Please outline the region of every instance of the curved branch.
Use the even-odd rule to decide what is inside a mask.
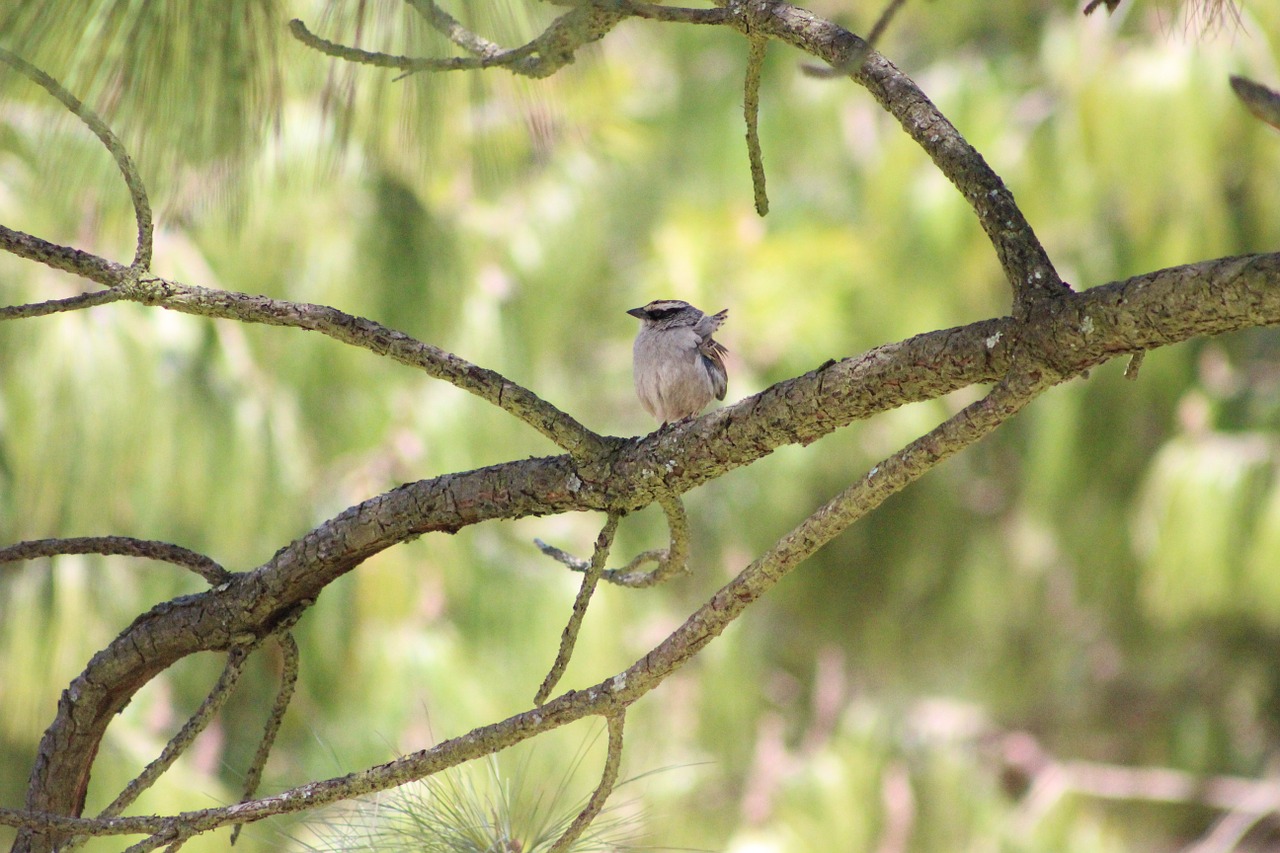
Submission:
[[[610,513],[596,541],[594,553],[574,602],[571,615],[563,631],[557,656],[534,698],[534,705],[542,705],[558,683],[569,663],[591,597],[603,572],[622,515],[615,513]]]
[[[606,445],[605,440],[556,407],[498,373],[469,362],[445,350],[423,342],[371,320],[349,314],[327,306],[278,300],[266,297],[191,286],[157,278],[146,278],[131,286],[129,298],[140,303],[202,316],[292,327],[318,332],[340,341],[391,358],[484,399],[533,427],[561,448],[575,455],[597,453]]]
[[[676,574],[688,571],[689,541],[690,535],[687,515],[679,496],[668,489],[659,489],[654,497],[666,516],[669,532],[669,546],[664,549],[653,549],[642,552],[621,568],[605,570],[600,573],[600,578],[612,584],[632,588],[646,588],[664,582]],[[542,552],[565,565],[573,571],[590,572],[594,570],[595,560],[586,561],[538,539],[533,542]],[[650,572],[640,572],[637,568],[650,562],[657,562],[658,566]]]
[[[230,696],[254,647],[246,646],[234,648],[229,652],[222,674],[198,709],[166,745],[159,756],[125,787],[123,791],[99,814],[100,818],[114,817],[120,814],[157,780],[168,769],[205,729]]]
[[[1037,376],[1020,375],[998,385],[988,396],[969,406],[876,467],[797,526],[694,612],[682,626],[628,669],[584,691],[571,691],[545,704],[379,766],[337,778],[314,782],[245,804],[185,813],[173,817],[185,832],[197,833],[234,823],[251,822],[274,815],[299,811],[390,788],[495,752],[588,715],[615,715],[651,690],[719,634],[752,603],[839,532],[948,457],[979,440],[1018,412],[1024,404],[1059,378],[1042,373]],[[44,817],[53,832],[69,826],[82,831],[93,823]],[[28,796],[28,812],[16,815],[30,822],[33,812],[50,812],[57,808],[39,808]],[[121,832],[119,823],[94,826],[100,831]],[[12,813],[0,812],[0,823],[15,819]],[[174,839],[149,829],[156,839]],[[87,682],[82,675],[75,684]]]
[[[122,299],[201,316],[299,328],[319,332],[344,343],[390,357],[480,397],[524,421],[566,451],[577,456],[602,452],[608,442],[562,411],[494,371],[482,368],[451,353],[374,322],[325,306],[272,299],[268,297],[190,286],[151,276],[128,282],[129,270],[95,256],[0,226],[0,249],[122,289]]]
[[[102,142],[115,161],[126,183],[134,209],[137,228],[137,246],[131,268],[136,275],[146,271],[150,267],[153,244],[153,227],[152,214],[145,189],[136,168],[120,140],[92,109],[86,106],[49,75],[12,52],[0,47],[0,59],[46,90],[84,123]]]
[[[608,748],[605,762],[600,781],[591,796],[587,804],[561,836],[549,849],[547,853],[563,853],[571,848],[600,813],[612,791],[619,773],[623,749],[623,732],[625,720],[625,710],[610,714],[606,717],[608,728]]]
[[[551,22],[541,35],[521,47],[505,50],[458,27],[456,31],[449,27],[449,21],[457,22],[439,10],[434,19],[429,11],[424,12],[432,23],[474,56],[439,59],[414,58],[367,51],[334,43],[312,34],[300,20],[290,21],[290,29],[293,35],[308,46],[339,59],[378,66],[399,68],[409,72],[462,70],[501,67],[520,75],[536,78],[549,76],[574,60],[577,50],[601,38],[629,15],[615,4],[599,5],[583,2]]]
[[[803,9],[777,0],[749,0],[751,32],[763,31],[818,58],[863,85],[929,155],[937,167],[964,194],[994,246],[1015,298],[1015,316],[1021,318],[1040,300],[1060,297],[1069,292],[1008,188],[986,162],[906,74],[852,33]]]
[[[177,565],[191,570],[215,586],[229,581],[234,575],[209,557],[171,543],[120,536],[105,536],[34,540],[19,543],[0,549],[0,562],[10,562],[73,554],[89,554],[139,557]]]
[[[379,67],[394,68],[410,72],[429,71],[477,70],[487,68],[508,66],[515,60],[527,55],[528,51],[516,57],[508,56],[516,51],[505,52],[491,57],[454,57],[439,59],[419,58],[369,51],[332,42],[312,33],[300,19],[294,19],[289,22],[290,33],[299,41],[308,47],[329,56],[351,62]]]
[[[169,601],[144,614],[90,662],[60,698],[57,715],[40,743],[24,813],[0,812],[0,822],[31,821],[36,813],[51,834],[83,833],[88,825],[47,816],[79,814],[90,767],[107,724],[145,682],[180,658],[199,651],[229,648],[244,636],[265,636],[337,578],[380,550],[430,531],[454,531],[479,521],[584,510],[627,511],[656,499],[651,475],[657,459],[667,473],[662,487],[680,494],[730,469],[757,460],[785,442],[809,442],[853,420],[972,384],[996,379],[1016,363],[1025,384],[1058,381],[1120,355],[1241,328],[1280,323],[1280,254],[1228,258],[1155,272],[1041,305],[1014,355],[1008,343],[1016,326],[1007,317],[928,334],[823,367],[709,415],[645,439],[618,444],[596,459],[551,458],[524,460],[408,484],[349,509],[278,552],[268,563],[218,589]],[[492,752],[574,720],[633,702],[722,631],[738,613],[838,530],[945,457],[985,434],[1022,404],[1023,386],[1007,384],[881,465],[851,488],[857,491],[818,512],[745,570],[648,656],[614,678],[364,773],[311,785],[219,811],[189,813],[202,829],[248,821],[386,788]]]
[[[241,803],[250,800],[257,792],[265,766],[285,715],[296,689],[300,664],[300,650],[291,632],[285,632],[279,636],[278,641],[283,656],[283,668],[280,687],[265,726],[258,748],[246,774]],[[243,825],[235,824],[229,842],[234,846]]]

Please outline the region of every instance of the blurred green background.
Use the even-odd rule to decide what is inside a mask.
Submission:
[[[395,79],[396,72],[343,65],[299,46],[283,27],[295,15],[326,37],[394,53],[446,55],[450,48],[400,4],[247,0],[192,9],[186,3],[9,2],[0,8],[0,43],[39,64],[109,118],[140,164],[158,215],[155,271],[185,282],[326,304],[385,323],[513,378],[600,432],[632,436],[652,428],[630,390],[631,307],[662,296],[729,310],[730,402],[821,364],[918,333],[1006,313],[1009,296],[991,248],[960,196],[860,88],[801,74],[803,55],[775,45],[767,60],[760,125],[773,212],[754,216],[741,119],[743,40],[728,31],[629,21],[550,80],[530,82],[502,72]],[[1214,825],[1210,809],[1066,797],[1037,812],[1000,759],[1027,735],[1055,757],[1210,774],[1268,775],[1280,753],[1280,336],[1259,330],[1153,351],[1133,383],[1117,362],[1047,394],[990,440],[947,463],[828,546],[629,716],[622,802],[635,845],[729,851],[1179,850]],[[400,483],[555,449],[505,413],[438,382],[316,335],[117,305],[0,326],[0,541],[113,533],[174,541],[243,571],[343,508]],[[1065,278],[1082,289],[1166,266],[1280,246],[1280,139],[1233,101],[1229,73],[1280,84],[1280,7],[1256,2],[1215,23],[1148,1],[1085,18],[1068,2],[909,3],[882,45],[1005,177]],[[551,659],[577,582],[532,547],[534,536],[586,555],[602,518],[576,515],[491,524],[422,539],[380,555],[332,586],[298,626],[302,680],[265,777],[264,792],[358,769],[526,708]],[[628,666],[760,551],[868,467],[982,393],[971,389],[862,422],[807,448],[784,448],[687,496],[694,531],[693,574],[657,591],[601,590],[563,687],[582,687]],[[66,683],[141,610],[202,585],[180,569],[120,559],[69,557],[0,567],[0,805],[19,807],[36,744]],[[0,71],[0,222],[126,262],[133,253],[132,213],[120,178],[100,144],[33,84]],[[202,808],[234,801],[277,681],[279,658],[260,654],[225,713],[135,811]],[[110,728],[93,775],[89,812],[106,804],[196,708],[222,665],[213,655],[188,660],[148,685]],[[499,761],[500,770],[565,813],[594,782],[604,739],[591,721]],[[249,826],[239,845],[247,851],[353,847],[341,830],[368,812],[336,811]],[[514,45],[559,11],[516,0],[450,6],[483,34]],[[9,305],[78,294],[84,282],[2,255],[0,297]],[[651,509],[624,522],[615,553],[627,555],[663,542],[661,518]],[[811,8],[865,33],[875,13],[831,0]],[[183,849],[225,850],[225,832]]]

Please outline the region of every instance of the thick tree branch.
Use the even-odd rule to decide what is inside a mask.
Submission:
[[[889,458],[805,520],[700,607],[681,627],[629,669],[582,692],[571,691],[534,709],[368,770],[295,788],[275,796],[231,807],[191,812],[174,817],[185,834],[317,806],[401,784],[496,751],[588,715],[614,715],[650,691],[721,632],[752,603],[831,538],[943,460],[980,439],[1012,416],[1038,392],[1062,377],[1034,370],[1001,383],[994,391]],[[68,807],[56,801],[66,790],[55,785],[48,792],[56,800],[46,803],[28,795],[28,812],[63,813]],[[94,681],[88,672],[73,683],[73,689],[92,689]],[[32,793],[47,790],[39,778],[33,778]],[[62,759],[70,750],[66,745],[52,757]],[[152,839],[173,840],[160,831]],[[86,718],[80,725],[95,724]]]
[[[662,487],[680,493],[790,442],[809,442],[849,422],[915,400],[932,398],[975,382],[993,381],[1014,366],[1024,377],[1036,372],[1066,378],[1120,355],[1241,328],[1280,323],[1280,255],[1255,255],[1211,261],[1152,273],[1042,304],[1027,325],[997,319],[925,335],[826,366],[677,428],[613,446],[597,458],[576,461],[570,457],[525,460],[408,484],[355,506],[297,540],[253,572],[235,576],[225,588],[167,602],[140,617],[92,661],[61,698],[56,718],[41,742],[26,805],[31,812],[79,814],[92,760],[107,724],[138,688],[173,662],[198,651],[226,649],[246,636],[266,636],[337,578],[381,550],[429,531],[453,531],[484,520],[585,510],[626,511],[656,499],[656,488],[645,481],[657,464],[667,472]],[[622,679],[679,665],[727,624],[711,616],[757,598],[770,578],[805,550],[799,540],[742,575],[757,578],[750,588],[725,593]],[[459,753],[436,753],[378,777],[389,785],[421,770],[430,772],[485,753],[472,751],[502,734],[523,739],[572,718],[606,711],[599,696],[580,709],[577,694],[569,694],[523,716],[474,731]],[[894,481],[882,470],[866,484],[877,488]],[[931,451],[917,442],[906,459],[926,458]],[[1020,328],[1019,348],[1013,353],[1009,342]],[[262,810],[285,807],[272,798]]]

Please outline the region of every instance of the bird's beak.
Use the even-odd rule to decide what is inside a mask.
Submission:
[[[626,311],[627,314],[639,319],[646,319],[647,315],[643,306]]]

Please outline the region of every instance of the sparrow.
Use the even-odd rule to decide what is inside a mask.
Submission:
[[[682,300],[660,299],[626,312],[642,322],[633,347],[633,376],[636,392],[642,405],[663,426],[695,416],[713,399],[724,400],[727,388],[727,375],[724,363],[725,347],[711,337],[727,317],[727,308],[709,316]]]

